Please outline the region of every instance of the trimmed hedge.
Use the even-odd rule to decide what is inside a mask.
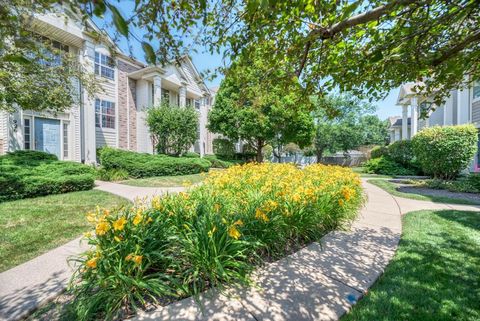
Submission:
[[[473,158],[477,149],[477,129],[472,125],[460,125],[456,126],[447,126],[441,127],[437,126],[424,129],[415,135],[412,140],[414,153],[423,171],[427,174],[439,179],[454,179],[462,170],[466,169]]]
[[[100,159],[101,164],[106,170],[119,169],[125,170],[129,176],[136,178],[159,176],[170,176],[194,174],[208,171],[212,164],[208,160],[201,158],[173,157],[162,155],[155,155],[143,153],[139,153],[105,147],[102,151]]]
[[[17,199],[64,193],[92,189],[94,185],[94,169],[88,166],[79,163],[63,161],[59,161],[55,155],[36,151],[17,151],[0,157],[0,201],[13,200]]]
[[[218,159],[215,155],[205,155],[204,158],[208,160],[212,163],[212,168],[228,168],[234,165],[239,163],[225,160]]]

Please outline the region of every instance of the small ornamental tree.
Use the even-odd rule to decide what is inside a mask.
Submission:
[[[160,106],[154,107],[148,110],[147,115],[147,121],[154,145],[158,153],[179,156],[188,151],[190,147],[194,144],[197,139],[198,121],[198,113],[191,107],[181,108],[177,106],[172,106],[165,103]]]
[[[476,153],[477,131],[473,125],[459,125],[457,126],[433,127],[424,129],[414,136],[412,140],[414,155],[425,173],[431,175],[435,178],[450,180],[455,178],[460,172],[466,168]]]

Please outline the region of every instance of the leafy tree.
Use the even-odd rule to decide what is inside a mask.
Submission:
[[[252,59],[241,59],[233,63],[221,85],[216,97],[214,106],[210,112],[208,128],[214,132],[220,133],[232,140],[243,139],[256,153],[256,161],[263,162],[262,148],[269,144],[275,146],[291,142],[304,146],[310,143],[313,130],[313,122],[309,113],[310,103],[309,99],[296,79],[290,77],[280,69],[269,69],[261,58],[264,52],[270,50],[269,45],[252,48]],[[288,83],[278,80],[291,79]]]
[[[375,115],[365,115],[360,118],[359,124],[362,129],[363,136],[361,145],[384,145],[389,142],[388,121],[386,120],[381,120]]]
[[[470,83],[480,77],[480,23],[480,8],[478,0],[445,1],[441,0],[342,0],[338,1],[322,0],[241,0],[199,1],[179,0],[135,1],[135,8],[130,16],[123,17],[112,1],[81,0],[79,10],[87,15],[104,16],[106,11],[110,11],[116,28],[120,34],[130,39],[135,37],[129,33],[129,25],[146,30],[145,39],[140,39],[149,62],[164,62],[191,48],[192,40],[207,46],[211,52],[224,49],[226,58],[236,58],[247,53],[249,48],[265,41],[275,39],[276,49],[264,53],[264,60],[274,69],[280,61],[293,70],[293,74],[300,77],[311,93],[315,91],[328,91],[334,88],[376,98],[383,97],[388,90],[397,87],[403,82],[423,80],[428,94],[434,93],[439,101],[449,94],[450,90]],[[466,72],[472,76],[465,79]]]
[[[469,85],[473,81],[480,78],[480,7],[477,0],[446,1],[442,0],[341,0],[337,1],[323,0],[227,0],[215,1],[159,0],[153,1],[137,0],[130,15],[124,16],[116,2],[105,0],[39,0],[35,1],[17,0],[0,0],[2,42],[5,43],[7,33],[2,30],[14,30],[23,24],[15,19],[20,16],[11,8],[25,12],[28,20],[33,9],[51,10],[55,3],[61,3],[83,17],[110,17],[119,37],[141,42],[148,62],[163,64],[189,51],[195,43],[205,45],[210,52],[224,51],[225,58],[235,59],[249,54],[249,48],[275,38],[275,46],[272,50],[263,52],[263,61],[271,68],[278,68],[299,78],[310,94],[317,92],[328,92],[336,88],[362,96],[381,98],[390,90],[405,82],[421,80],[424,84],[415,89],[435,96],[437,104],[447,96],[452,89]],[[129,31],[133,27],[144,30],[146,34],[140,39]],[[287,83],[289,78],[282,78]]]
[[[98,91],[93,75],[85,72],[84,66],[80,65],[76,56],[63,50],[46,38],[34,33],[32,22],[32,16],[34,12],[42,13],[48,11],[48,4],[54,1],[0,1],[0,110],[13,111],[16,106],[25,109],[39,111],[44,110],[61,111],[72,106],[79,98],[79,83],[91,94]]]
[[[387,123],[379,120],[377,116],[367,114],[374,111],[375,107],[371,104],[366,102],[351,94],[339,94],[316,99],[315,102],[316,106],[315,115],[316,129],[314,141],[315,152],[319,163],[325,151],[333,153],[340,151],[346,152],[362,145],[381,144],[385,144],[387,137],[388,139]]]
[[[147,116],[147,121],[154,143],[154,147],[158,153],[179,156],[188,151],[197,139],[198,121],[198,113],[191,107],[181,108],[177,106],[171,106],[168,104],[162,104],[162,105],[148,109]]]

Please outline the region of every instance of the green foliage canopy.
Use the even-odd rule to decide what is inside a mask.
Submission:
[[[293,142],[302,147],[308,145],[312,139],[313,129],[313,121],[310,113],[311,103],[303,88],[298,82],[296,78],[292,78],[279,68],[271,69],[264,63],[263,55],[273,47],[268,46],[252,49],[254,59],[241,59],[233,63],[221,85],[213,107],[209,114],[209,121],[208,128],[213,132],[219,133],[232,140],[244,140],[251,146],[256,153],[258,162],[263,161],[262,148],[268,144],[276,146],[282,144]]]
[[[130,25],[146,30],[146,40],[141,39],[148,62],[165,62],[192,48],[192,41],[205,45],[210,52],[224,51],[227,59],[250,54],[248,48],[275,38],[275,48],[264,54],[265,62],[272,68],[278,68],[278,62],[289,67],[283,70],[290,73],[290,67],[311,92],[328,91],[337,88],[359,95],[380,98],[390,90],[405,82],[423,80],[427,94],[434,93],[439,101],[448,96],[451,89],[468,85],[471,81],[480,78],[480,23],[480,8],[478,0],[445,1],[441,0],[342,0],[338,1],[322,0],[231,0],[213,1],[159,0],[155,1],[137,0],[132,15],[123,17],[112,1],[81,0],[79,10],[87,15],[104,16],[107,11],[112,12],[112,21],[121,35],[133,38],[129,30]],[[466,72],[472,76],[465,79]]]

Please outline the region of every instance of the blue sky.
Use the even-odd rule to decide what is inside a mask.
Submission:
[[[209,69],[212,70],[222,65],[222,57],[218,54],[213,54],[206,52],[204,48],[197,48],[197,52],[191,52],[190,55],[195,65],[200,72],[203,72]],[[401,115],[400,107],[395,105],[399,89],[396,89],[391,91],[385,99],[380,101],[374,102],[378,107],[376,113],[381,119],[385,119],[390,116]],[[145,62],[143,51],[140,44],[140,43],[133,39],[129,42],[136,59]],[[118,6],[120,10],[125,17],[129,17],[128,13],[133,12],[134,2],[130,0],[126,1],[121,1]],[[112,28],[104,21],[111,21],[108,16],[105,20],[94,19],[96,24],[101,28],[111,32]],[[125,53],[129,53],[127,41],[122,38],[117,44]],[[206,80],[207,85],[210,87],[219,85],[222,77],[218,77],[212,80]],[[129,30],[134,33],[138,38],[142,38],[143,33],[141,29]]]

